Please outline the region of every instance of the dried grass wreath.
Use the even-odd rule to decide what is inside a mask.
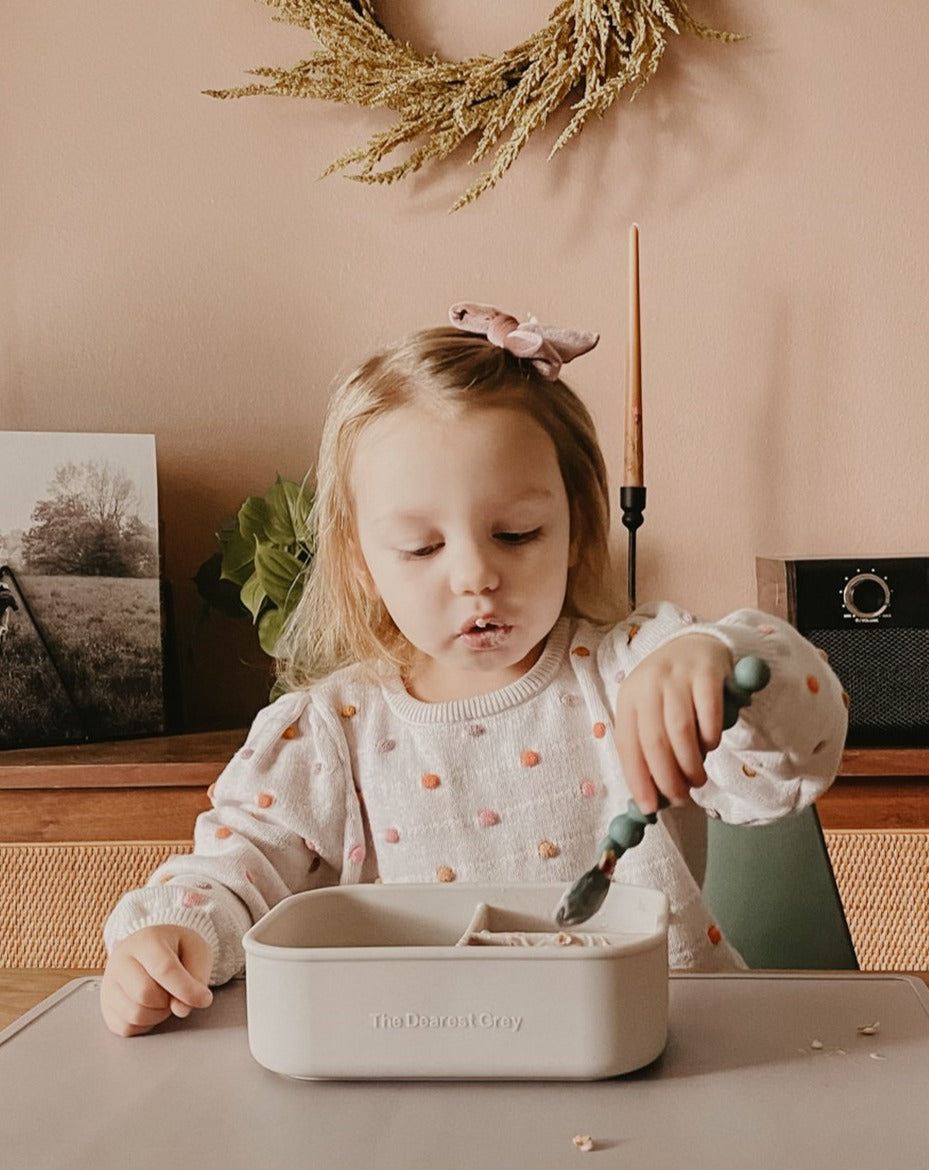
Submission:
[[[271,95],[311,98],[361,106],[389,108],[399,116],[392,127],[371,137],[366,145],[343,154],[326,169],[325,176],[358,163],[362,169],[349,176],[367,183],[390,183],[420,169],[425,163],[445,159],[473,134],[479,136],[471,161],[479,161],[494,151],[491,167],[452,205],[454,211],[474,201],[504,175],[532,135],[577,90],[570,120],[555,142],[550,158],[577,134],[592,114],[602,115],[627,86],[634,98],[658,68],[670,34],[686,30],[706,39],[729,42],[741,39],[735,34],[713,30],[692,17],[684,0],[561,0],[540,31],[497,57],[480,55],[456,63],[420,53],[393,38],[378,21],[373,0],[260,0],[280,12],[274,19],[307,28],[323,48],[291,68],[259,67],[248,71],[265,82],[205,93],[218,98]],[[384,159],[405,145],[412,149],[399,164],[376,170]]]

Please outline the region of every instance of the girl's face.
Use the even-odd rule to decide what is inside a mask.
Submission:
[[[553,441],[526,413],[507,407],[485,407],[443,416],[420,405],[408,405],[372,421],[359,437],[351,476],[363,586],[379,595],[398,629],[418,652],[406,686],[414,696],[426,701],[446,701],[488,693],[512,682],[532,667],[562,609],[572,557],[569,506]]]

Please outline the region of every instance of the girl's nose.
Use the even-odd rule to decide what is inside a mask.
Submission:
[[[470,594],[477,595],[496,590],[501,580],[490,550],[484,550],[476,546],[471,545],[458,550],[451,575],[451,587],[456,594],[465,595]]]

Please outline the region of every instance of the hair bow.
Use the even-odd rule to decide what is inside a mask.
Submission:
[[[543,378],[553,380],[558,378],[561,366],[595,347],[599,339],[598,333],[561,329],[540,325],[534,317],[520,325],[516,318],[489,305],[474,303],[457,303],[449,311],[450,322],[456,327],[468,332],[485,335],[491,343],[510,352],[517,357],[531,361]]]

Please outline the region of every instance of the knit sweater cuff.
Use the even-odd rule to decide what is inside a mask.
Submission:
[[[201,935],[210,947],[212,958],[210,985],[215,986],[227,982],[244,968],[244,954],[240,940],[252,924],[246,908],[232,895],[213,898],[208,905],[186,905],[183,900],[183,889],[178,882],[164,885],[149,886],[129,892],[118,902],[104,926],[104,941],[108,953],[123,939],[148,926],[171,925],[189,928]]]

